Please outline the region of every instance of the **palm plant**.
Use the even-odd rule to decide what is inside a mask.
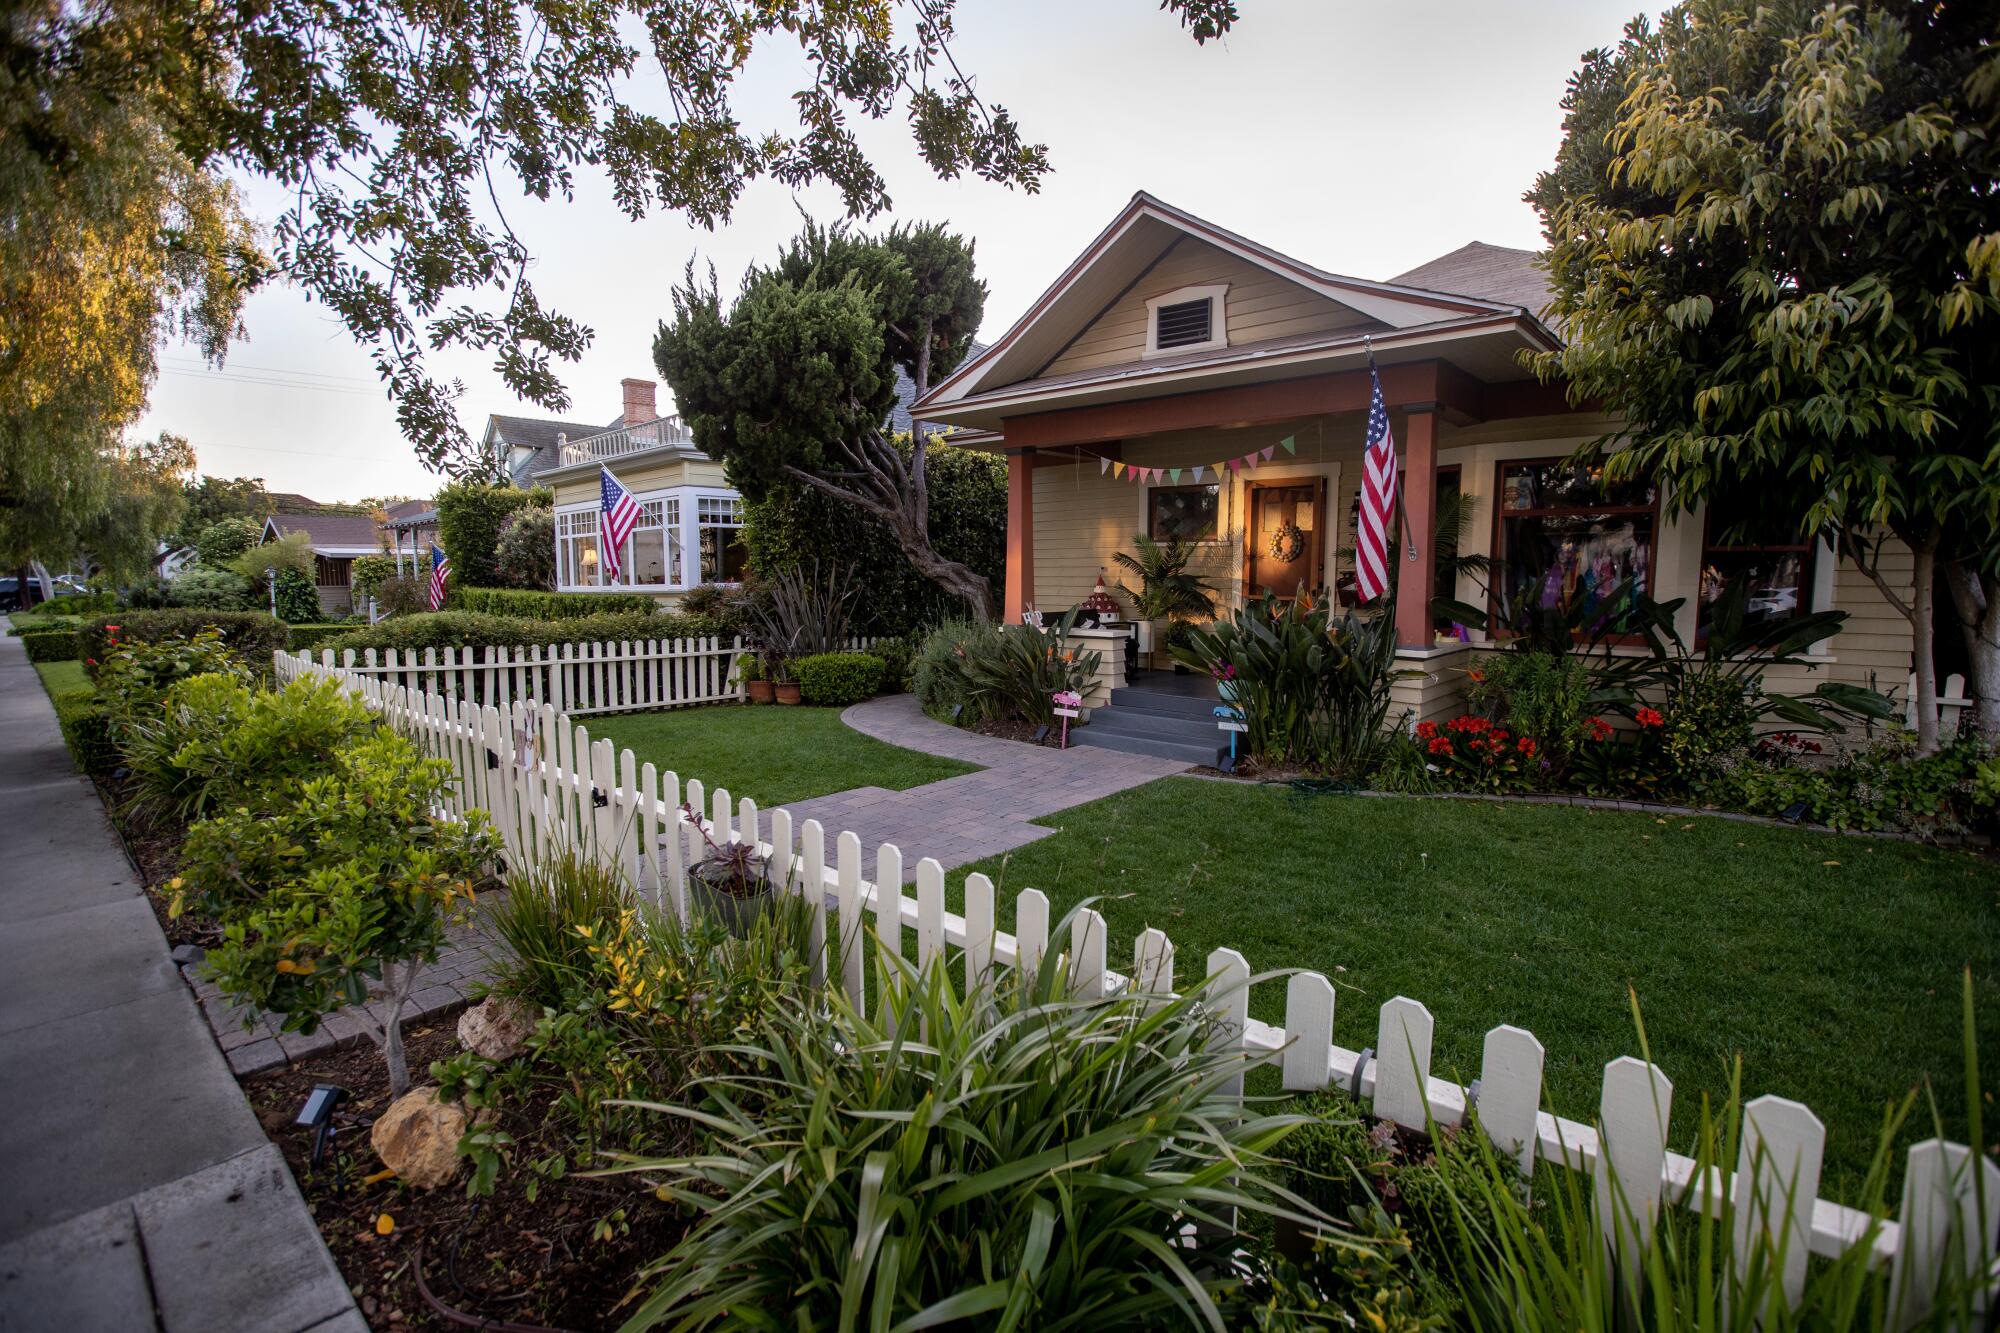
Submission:
[[[1143,620],[1204,619],[1215,615],[1214,587],[1199,575],[1187,570],[1196,549],[1193,543],[1178,539],[1160,542],[1143,533],[1133,534],[1134,552],[1115,552],[1114,561],[1137,577],[1140,587],[1136,590],[1122,582],[1119,589],[1133,602],[1136,617]]]

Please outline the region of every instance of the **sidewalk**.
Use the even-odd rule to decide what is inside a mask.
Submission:
[[[0,637],[0,1071],[0,1330],[125,1330],[359,1333],[364,1325],[275,1146],[266,1139],[180,975],[91,785],[73,771],[45,693],[18,639]]]

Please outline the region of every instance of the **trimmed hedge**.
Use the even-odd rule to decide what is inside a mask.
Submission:
[[[110,627],[116,626],[120,642],[153,642],[192,637],[206,628],[219,631],[225,645],[259,674],[269,671],[274,652],[286,647],[292,627],[265,612],[200,610],[189,607],[154,610],[131,610],[95,619],[79,631],[81,652],[88,674],[95,675],[95,664],[103,661],[112,651]]]
[[[882,682],[885,664],[881,658],[866,653],[828,653],[807,656],[788,662],[787,669],[799,685],[803,701],[808,704],[844,707],[872,697]]]
[[[546,489],[524,490],[509,486],[458,480],[442,488],[436,496],[439,542],[452,562],[453,582],[468,587],[490,587],[501,580],[496,551],[499,532],[507,518],[523,507],[552,505],[554,495]]]
[[[330,640],[355,631],[356,627],[352,622],[332,623],[296,624],[290,626],[286,648],[295,652],[318,648]]]
[[[53,702],[61,734],[79,771],[93,775],[107,773],[115,766],[117,755],[112,739],[108,712],[91,690],[71,690],[54,697]]]
[[[338,654],[350,648],[356,651],[396,649],[399,653],[447,648],[528,646],[599,641],[630,641],[714,636],[719,630],[711,618],[674,614],[650,615],[603,615],[555,621],[540,621],[463,612],[448,611],[397,617],[317,644]]]
[[[81,653],[79,632],[72,629],[31,630],[20,636],[29,661],[34,663],[79,660]]]
[[[652,615],[659,607],[651,596],[641,593],[561,593],[529,590],[461,587],[455,594],[455,608],[466,612],[543,621],[569,620],[601,615]]]

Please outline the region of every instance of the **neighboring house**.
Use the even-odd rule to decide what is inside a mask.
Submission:
[[[438,518],[434,500],[414,499],[400,502],[385,509],[380,531],[396,561],[399,574],[410,569],[424,570],[428,568],[430,546],[438,539]]]
[[[335,514],[279,514],[267,518],[262,539],[267,542],[299,532],[307,537],[315,557],[314,581],[323,614],[344,615],[352,612],[352,565],[354,558],[382,553],[385,542],[375,519],[367,515]]]
[[[1199,542],[1196,568],[1218,587],[1225,610],[1266,587],[1284,597],[1331,587],[1352,598],[1350,559],[1370,390],[1367,359],[1372,346],[1401,458],[1410,537],[1395,549],[1402,587],[1437,587],[1432,531],[1439,496],[1466,496],[1459,555],[1493,558],[1492,581],[1518,597],[1552,599],[1636,580],[1657,600],[1684,599],[1678,627],[1691,644],[1702,630],[1703,607],[1732,579],[1753,580],[1753,610],[1775,617],[1837,607],[1851,618],[1815,651],[1816,675],[1791,667],[1766,676],[1773,688],[1808,688],[1827,679],[1901,687],[1910,669],[1912,630],[1865,577],[1822,543],[1755,527],[1755,496],[1726,496],[1689,516],[1669,516],[1651,484],[1610,485],[1565,461],[1577,447],[1616,429],[1615,418],[1570,406],[1561,387],[1540,384],[1520,366],[1520,353],[1558,347],[1559,333],[1539,317],[1548,296],[1534,253],[1475,242],[1383,283],[1320,270],[1140,193],[1004,336],[935,387],[917,409],[926,421],[963,428],[953,443],[1005,454],[1010,474],[1005,615],[1079,604],[1137,531]],[[1400,598],[1396,616],[1403,654],[1418,676],[1396,688],[1399,702],[1431,718],[1457,708],[1464,678],[1496,626],[1473,626],[1470,645],[1436,633],[1426,596]],[[1486,604],[1481,583],[1468,574],[1442,592]],[[1885,553],[1886,572],[1900,583],[1911,577],[1907,550]],[[1725,546],[1721,535],[1746,516],[1753,530]]]

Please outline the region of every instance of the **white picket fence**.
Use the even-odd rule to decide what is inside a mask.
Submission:
[[[569,716],[641,711],[741,700],[745,694],[734,663],[750,647],[742,638],[709,637],[531,646],[428,649],[406,653],[344,650],[337,659],[331,650],[322,650],[314,664],[373,678],[387,685],[506,708],[517,701],[548,705]],[[872,638],[853,638],[847,648],[860,652],[877,641]]]
[[[1865,1243],[1871,1264],[1890,1266],[1895,1328],[1911,1327],[1927,1315],[1935,1280],[1947,1264],[1991,1278],[2000,1222],[2000,1165],[1962,1145],[1933,1139],[1910,1148],[1898,1215],[1883,1219],[1818,1197],[1826,1129],[1806,1105],[1770,1095],[1746,1103],[1738,1167],[1728,1175],[1667,1149],[1673,1084],[1659,1067],[1629,1056],[1606,1065],[1595,1125],[1562,1118],[1540,1109],[1545,1048],[1531,1032],[1503,1024],[1485,1035],[1479,1078],[1465,1087],[1431,1073],[1434,1020],[1424,1004],[1400,995],[1359,1016],[1362,1050],[1335,1042],[1336,989],[1319,971],[1286,973],[1284,1023],[1276,1027],[1248,1016],[1253,973],[1244,954],[1223,947],[1200,965],[1226,1030],[1261,1062],[1277,1066],[1287,1090],[1337,1089],[1380,1118],[1413,1129],[1460,1125],[1475,1104],[1482,1132],[1526,1174],[1541,1160],[1593,1174],[1605,1230],[1649,1235],[1663,1203],[1704,1209],[1734,1202],[1738,1253],[1784,1238],[1785,1284],[1795,1299],[1804,1287],[1808,1254],[1833,1258]],[[916,862],[913,895],[905,890],[905,852],[890,843],[875,848],[871,880],[859,836],[827,829],[679,776],[619,752],[546,704],[475,704],[300,656],[277,655],[280,682],[311,672],[339,679],[461,776],[457,808],[487,810],[515,863],[557,850],[584,849],[620,867],[647,898],[686,916],[686,870],[704,855],[703,837],[751,842],[785,874],[786,890],[809,899],[817,948],[816,983],[832,979],[857,1004],[866,994],[874,942],[894,957],[926,966],[959,951],[968,989],[999,968],[1036,968],[1052,947],[1065,952],[1075,993],[1093,999],[1133,987],[1148,994],[1174,993],[1179,975],[1174,944],[1162,930],[1148,928],[1134,942],[1130,974],[1110,968],[1107,923],[1094,909],[1073,913],[1068,938],[1051,940],[1051,903],[1033,887],[1015,896],[1015,931],[998,930],[995,887],[983,873],[964,876],[961,914],[946,911],[946,873],[935,858]],[[703,817],[698,831],[682,805]]]
[[[1936,699],[1940,735],[1944,737],[1956,736],[1964,715],[1975,703],[1967,693],[1963,674],[1953,673],[1939,683]],[[1912,672],[1906,683],[1905,724],[1914,729],[1917,725],[1918,677]]]

